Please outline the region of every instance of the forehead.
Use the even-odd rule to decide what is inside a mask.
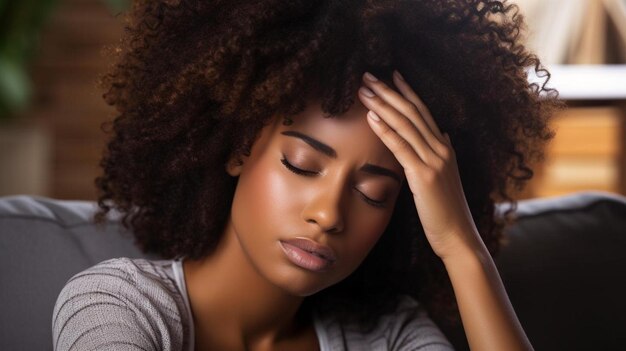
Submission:
[[[280,126],[277,130],[277,134],[284,138],[291,138],[280,133],[284,131],[297,131],[313,138],[333,148],[337,154],[337,159],[353,159],[357,162],[369,162],[396,168],[400,167],[392,153],[369,126],[366,115],[369,110],[357,99],[350,109],[340,116],[326,117],[319,103],[309,103],[304,111],[290,118],[294,122],[287,126],[282,124],[283,119],[279,119]]]

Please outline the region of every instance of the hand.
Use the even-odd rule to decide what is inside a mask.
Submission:
[[[370,79],[367,72],[363,80],[365,86],[359,90],[359,98],[368,109],[368,124],[393,154],[404,169],[407,181],[413,196],[418,214],[428,240],[435,253],[442,259],[454,255],[460,249],[470,248],[478,242],[482,243],[469,209],[462,187],[454,150],[448,134],[442,134],[426,106],[398,72],[394,72],[393,80],[400,93],[390,88],[386,84],[370,75],[374,80]],[[373,96],[368,96],[367,88],[374,92]]]

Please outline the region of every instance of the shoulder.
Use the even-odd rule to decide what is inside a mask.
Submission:
[[[376,325],[373,330],[365,334],[359,326],[341,325],[333,318],[325,318],[319,321],[323,334],[330,346],[343,349],[342,345],[346,345],[346,349],[396,350],[415,350],[430,351],[453,350],[453,347],[438,327],[430,318],[426,310],[418,301],[407,295],[401,295],[399,299],[399,303],[394,311],[380,316]]]
[[[142,259],[116,258],[101,262],[71,277],[61,291],[58,297],[53,311],[52,330],[55,350],[110,348],[130,350],[177,349],[174,344],[182,345],[183,331],[181,318],[184,312],[183,302],[174,282],[168,274],[167,268],[168,260],[154,261]]]
[[[96,301],[104,300],[106,296],[115,297],[130,303],[148,297],[159,297],[168,302],[174,302],[173,298],[180,294],[171,276],[171,260],[157,260],[135,259],[123,257],[106,260],[72,276],[66,283],[58,298],[78,297],[87,293],[92,294],[92,298],[98,297]]]

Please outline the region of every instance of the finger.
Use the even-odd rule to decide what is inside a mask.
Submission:
[[[396,109],[416,127],[432,150],[434,150],[438,155],[442,147],[442,139],[438,139],[433,133],[429,127],[415,104],[405,98],[405,97],[388,86],[383,82],[379,80],[372,80],[367,77],[374,77],[366,73],[363,80],[365,84],[373,90],[380,97]]]
[[[431,131],[437,136],[439,140],[442,140],[442,134],[432,115],[429,110],[425,104],[417,94],[404,79],[400,73],[396,70],[394,70],[394,82],[399,89],[406,98],[414,104],[430,128]]]
[[[402,138],[412,147],[424,163],[431,164],[435,159],[440,157],[427,142],[422,134],[409,119],[381,98],[376,95],[368,96],[368,89],[363,86],[359,91],[359,95],[364,105],[383,119],[386,125]],[[369,94],[373,94],[370,90]]]
[[[373,111],[369,111],[367,119],[370,126],[385,145],[394,155],[394,156],[403,168],[408,180],[408,174],[415,171],[414,166],[421,170],[427,166],[415,151],[411,145],[395,131],[377,114]]]

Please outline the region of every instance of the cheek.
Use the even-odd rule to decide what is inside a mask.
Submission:
[[[279,227],[281,223],[288,214],[294,194],[291,190],[284,176],[277,167],[271,164],[271,160],[264,160],[256,163],[249,168],[248,167],[247,172],[241,174],[234,199],[234,212],[238,212],[238,216],[241,220],[236,221],[249,230],[257,230],[262,228],[266,228],[274,230],[275,234],[279,234]]]

